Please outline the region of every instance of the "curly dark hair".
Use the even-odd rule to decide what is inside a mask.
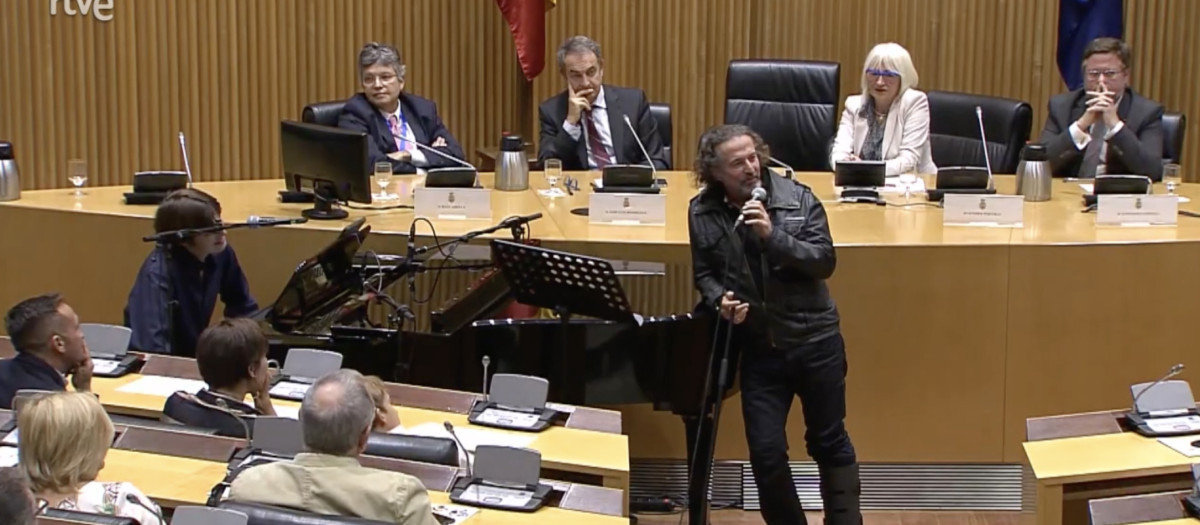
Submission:
[[[750,136],[754,143],[761,165],[767,165],[770,156],[769,149],[760,135],[747,126],[739,124],[724,124],[710,128],[704,132],[700,138],[692,175],[695,185],[710,184],[716,181],[714,173],[722,161],[717,149],[722,144],[737,137]]]

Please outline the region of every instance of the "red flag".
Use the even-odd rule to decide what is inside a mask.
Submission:
[[[545,68],[545,12],[555,5],[556,0],[497,0],[498,5],[508,25],[514,41],[519,63],[526,78],[531,81]]]

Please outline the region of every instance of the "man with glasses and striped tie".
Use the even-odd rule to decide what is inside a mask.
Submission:
[[[1136,93],[1129,87],[1131,51],[1129,45],[1117,39],[1104,37],[1093,40],[1083,52],[1084,88],[1057,95],[1050,100],[1048,118],[1040,139],[1046,146],[1054,175],[1061,177],[1091,178],[1106,174],[1137,174],[1159,181],[1162,177],[1163,130],[1162,126],[1163,106]]]
[[[338,127],[367,133],[370,138],[368,149],[369,166],[382,162],[391,162],[394,173],[416,173],[418,168],[450,167],[460,165],[450,160],[421,150],[414,143],[419,143],[459,159],[465,159],[462,148],[440,119],[434,101],[403,92],[406,68],[397,50],[391,45],[372,42],[365,45],[359,53],[358,71],[364,92],[355,95],[346,102],[338,121]]]
[[[653,164],[656,169],[669,169],[669,163],[643,90],[603,84],[603,58],[599,44],[585,36],[575,36],[566,40],[557,51],[558,67],[567,84],[567,89],[542,103],[539,108],[540,123],[539,164],[548,159],[560,159],[564,170],[600,170],[612,164]],[[638,147],[638,138],[645,145],[646,154]]]

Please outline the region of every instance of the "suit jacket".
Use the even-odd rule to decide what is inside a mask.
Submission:
[[[1135,174],[1149,177],[1154,181],[1160,181],[1162,177],[1163,132],[1161,123],[1164,110],[1160,104],[1136,94],[1133,90],[1127,88],[1117,108],[1117,113],[1124,125],[1108,142],[1105,162],[1107,174]],[[1085,111],[1087,98],[1085,88],[1053,96],[1049,103],[1047,120],[1039,141],[1045,144],[1054,176],[1065,177],[1076,177],[1083,161],[1084,151],[1077,148],[1070,134],[1069,128]]]
[[[348,100],[339,116],[338,127],[367,133],[369,137],[368,151],[370,168],[377,162],[391,162],[394,173],[416,173],[417,167],[410,162],[391,159],[386,154],[399,151],[384,116],[361,92]],[[445,139],[446,146],[435,148],[442,153],[465,160],[462,148],[440,119],[434,102],[418,96],[402,92],[399,98],[403,113],[418,143],[429,146],[439,137]],[[427,151],[423,151],[429,168],[460,166],[454,162]]]
[[[664,153],[661,141],[644,92],[638,89],[607,85],[603,86],[605,101],[616,159],[615,163],[626,164],[640,164],[650,162],[658,169],[669,169],[669,161]],[[588,170],[586,143],[582,133],[577,141],[562,128],[567,115],[568,92],[564,91],[539,105],[540,133],[538,161],[542,163],[547,159],[555,158],[561,160],[564,170]],[[629,116],[650,157],[646,159],[622,118],[625,114]]]
[[[909,88],[893,104],[886,121],[882,147],[887,176],[910,173],[935,174],[938,170],[932,159],[930,140],[930,115],[927,95],[921,91]],[[860,155],[869,127],[869,121],[859,115],[863,102],[862,95],[854,95],[847,98],[830,157],[830,165],[835,167],[838,161],[847,159],[851,154]]]
[[[417,478],[397,472],[390,472],[362,467],[355,458],[311,453],[300,453],[291,461],[282,461],[251,467],[240,473],[233,481],[230,488],[229,500],[286,507],[319,514],[349,516],[406,525],[439,525],[432,513],[431,504],[426,489]]]

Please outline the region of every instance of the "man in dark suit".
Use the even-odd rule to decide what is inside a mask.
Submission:
[[[1162,179],[1163,130],[1161,122],[1164,110],[1161,105],[1137,94],[1128,87],[1131,51],[1127,44],[1114,38],[1098,38],[1090,43],[1084,51],[1083,67],[1085,88],[1054,96],[1049,103],[1049,115],[1040,139],[1046,146],[1054,176],[1092,178],[1099,174],[1135,174],[1150,177],[1154,182]]]
[[[541,103],[539,109],[540,123],[539,164],[551,158],[561,160],[564,170],[600,169],[613,164],[652,164],[658,169],[670,169],[670,162],[663,151],[662,144],[644,92],[640,90],[603,84],[603,61],[600,46],[588,37],[576,36],[567,40],[557,51],[557,60],[560,71],[567,83],[567,90]],[[631,131],[624,121],[628,117],[650,158],[643,153]]]
[[[365,45],[359,55],[359,74],[364,92],[355,95],[347,101],[339,118],[338,127],[367,133],[370,139],[368,148],[370,165],[381,162],[391,162],[394,173],[414,173],[420,168],[459,166],[457,162],[418,148],[414,143],[419,143],[458,159],[466,158],[461,147],[438,116],[435,104],[430,100],[403,92],[405,67],[398,52],[393,46],[373,42]]]

